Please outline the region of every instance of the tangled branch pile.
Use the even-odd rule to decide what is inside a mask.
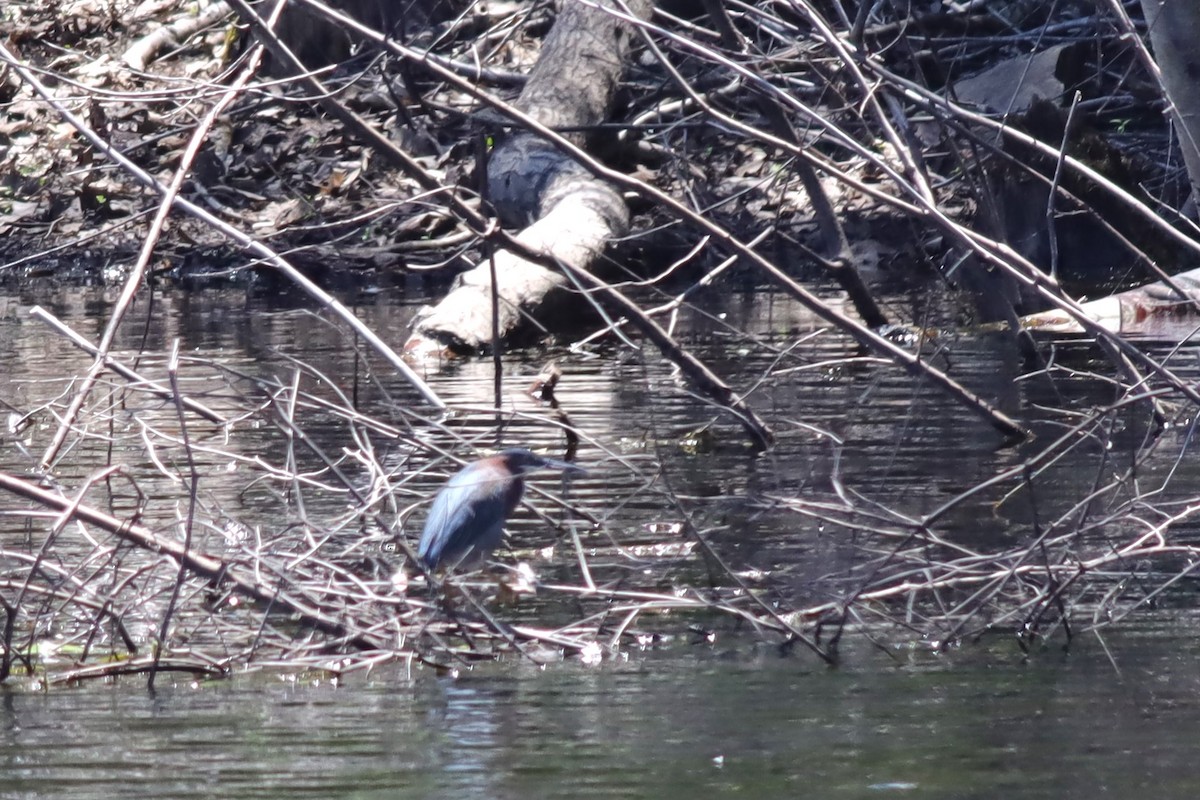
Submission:
[[[66,656],[73,664],[52,678],[171,668],[220,673],[238,665],[288,663],[347,669],[403,657],[448,667],[514,650],[536,659],[567,651],[593,658],[673,630],[656,612],[705,628],[726,617],[833,661],[844,626],[887,621],[943,645],[999,627],[1033,639],[1077,621],[1101,622],[1154,599],[1189,575],[1197,553],[1185,535],[1196,499],[1185,477],[1196,388],[1168,362],[1076,303],[1072,286],[1117,290],[1160,279],[1136,299],[1137,312],[1192,308],[1197,280],[1169,278],[1198,253],[1184,205],[1188,184],[1162,114],[1167,102],[1126,5],[1006,3],[1001,11],[874,4],[705,2],[706,14],[684,19],[667,3],[646,20],[619,3],[573,4],[627,32],[631,60],[612,124],[552,130],[520,90],[552,14],[547,4],[430,5],[417,25],[376,34],[311,0],[301,3],[314,20],[336,19],[360,54],[327,71],[296,45],[314,71],[299,79],[260,20],[271,57],[250,39],[237,51],[226,7],[202,3],[199,18],[153,20],[161,8],[81,1],[53,13],[32,2],[6,4],[0,129],[0,271],[12,284],[93,261],[125,287],[87,373],[30,406],[11,403],[8,468],[2,487],[28,502],[10,513],[30,531],[0,537],[0,605],[5,619],[0,677]],[[963,298],[943,319],[1005,320],[1014,350],[1023,314],[1047,308],[1091,335],[1112,363],[1112,402],[1046,417],[1065,432],[1023,450],[1011,467],[924,513],[868,501],[832,471],[831,487],[799,496],[764,493],[751,499],[766,509],[848,532],[855,552],[846,569],[808,576],[801,588],[735,561],[671,496],[687,540],[658,543],[671,569],[631,570],[632,548],[605,543],[599,499],[565,506],[555,580],[542,580],[536,622],[496,611],[490,582],[435,592],[406,567],[398,521],[451,468],[441,460],[463,441],[414,404],[445,405],[413,371],[389,419],[304,363],[288,383],[154,350],[117,358],[110,350],[130,301],[156,280],[275,279],[299,286],[399,371],[408,369],[390,348],[320,287],[351,271],[370,284],[394,285],[418,273],[475,266],[486,313],[433,313],[417,334],[453,350],[496,349],[526,321],[561,322],[555,294],[595,304],[604,334],[640,335],[670,360],[723,421],[736,420],[759,449],[804,423],[765,412],[672,337],[674,316],[735,271],[788,296],[881,362],[901,367],[921,392],[941,392],[1011,440],[1029,428],[948,374],[940,348],[912,319],[879,297],[881,279],[915,284],[914,264],[931,265]],[[554,204],[518,209],[473,173],[475,157],[528,134],[535,142],[509,176],[570,156],[554,200],[577,191],[608,230],[565,258],[553,238],[523,239],[492,225],[489,201],[507,224],[525,224]],[[1032,510],[1018,543],[966,544],[946,518],[1021,493]],[[1059,461],[1082,454],[1095,465],[1087,483],[1047,504],[1039,483]],[[747,347],[771,357],[759,386],[812,367],[787,344],[746,336]],[[501,285],[517,268],[488,275],[498,249],[553,276],[542,294]],[[582,431],[585,444],[634,476],[658,471]],[[214,469],[249,473],[235,498],[207,486]],[[1026,377],[1056,385],[1074,370],[1048,359]],[[839,301],[820,298],[798,282],[797,272],[835,284]],[[528,574],[512,570],[499,594],[518,597],[531,588]],[[531,413],[543,432],[574,428],[549,411]],[[242,503],[278,523],[273,531],[243,520]],[[1147,432],[1121,440],[1120,460],[1108,455],[1122,429]],[[847,431],[818,436],[841,449]],[[1141,480],[1147,469],[1165,476],[1150,489]]]

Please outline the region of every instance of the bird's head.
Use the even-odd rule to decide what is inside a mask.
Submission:
[[[568,462],[544,457],[524,448],[515,448],[502,451],[497,455],[512,473],[519,476],[540,468],[555,468],[568,471],[587,472],[584,468]]]

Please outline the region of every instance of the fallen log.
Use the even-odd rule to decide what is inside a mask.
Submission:
[[[609,241],[628,232],[628,211],[618,190],[586,170],[555,145],[525,131],[502,136],[487,164],[487,194],[504,225],[529,225],[515,239],[540,255],[587,269],[600,257]],[[514,107],[541,125],[563,132],[573,144],[584,145],[586,137],[579,131],[606,119],[633,35],[632,25],[608,11],[619,6],[612,0],[596,3],[566,3],[543,46],[539,59]],[[533,314],[568,282],[562,273],[503,249],[461,276],[444,300],[420,315],[403,350],[409,358],[439,357],[446,352],[479,352],[497,336],[502,340],[518,328],[524,316]],[[647,0],[635,0],[622,4],[639,17],[648,18],[653,4]],[[499,306],[493,326],[493,291]]]
[[[1079,308],[1087,318],[1102,330],[1114,334],[1162,339],[1188,338],[1194,335],[1200,302],[1200,268],[1175,275],[1168,280],[1159,281],[1094,300],[1079,303]],[[1057,333],[1084,333],[1089,331],[1078,317],[1060,307],[1022,317],[1020,322],[1023,329]]]

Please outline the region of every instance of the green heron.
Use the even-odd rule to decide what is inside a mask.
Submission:
[[[505,521],[519,503],[524,490],[523,476],[533,470],[546,467],[585,472],[583,468],[570,463],[540,456],[526,449],[507,449],[495,455],[472,462],[452,476],[436,497],[424,527],[418,548],[418,558],[430,572],[444,566],[449,569],[480,562],[493,552],[502,542]]]

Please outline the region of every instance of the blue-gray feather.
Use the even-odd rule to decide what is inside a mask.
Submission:
[[[464,561],[471,562],[484,558],[502,544],[504,521],[510,510],[506,502],[512,480],[501,474],[488,462],[474,462],[454,475],[436,497],[426,522],[419,545],[418,556],[429,570],[442,565],[454,566]]]
[[[511,449],[469,464],[452,476],[436,497],[425,524],[419,544],[418,557],[427,569],[451,568],[483,560],[502,543],[505,521],[519,503],[524,489],[522,475],[531,470],[548,466],[568,470],[585,471],[573,464],[543,457],[524,449]]]

